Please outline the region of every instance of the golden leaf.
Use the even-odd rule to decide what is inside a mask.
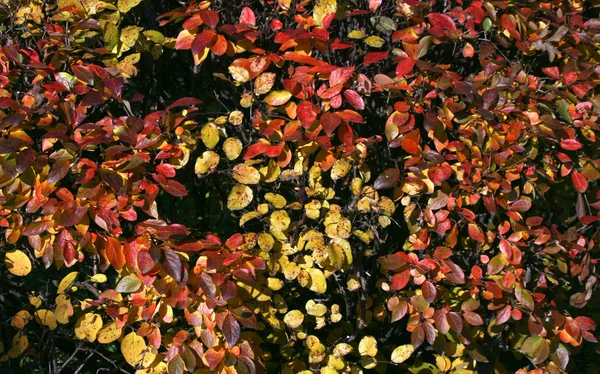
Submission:
[[[289,327],[294,329],[297,328],[302,325],[302,324],[304,320],[304,314],[299,310],[293,310],[289,312],[284,316],[284,323]]]
[[[361,356],[366,356],[375,357],[378,351],[377,344],[377,342],[373,336],[366,336],[361,339],[361,340],[359,344],[359,352]]]
[[[75,330],[75,336],[79,339],[87,339],[91,342],[94,342],[96,339],[98,331],[102,328],[103,322],[101,316],[97,314],[93,313],[86,313],[79,318],[76,324]]]
[[[48,326],[50,330],[52,330],[56,329],[57,325],[57,321],[54,312],[51,311],[46,309],[41,309],[37,311],[36,311],[34,315],[38,323],[45,326]]]
[[[59,284],[58,288],[57,293],[60,294],[66,291],[71,285],[75,280],[77,278],[78,272],[71,272],[64,277]]]
[[[313,16],[316,26],[322,26],[322,22],[325,17],[330,14],[335,14],[337,11],[337,0],[317,0],[316,4],[313,9]]]
[[[223,144],[223,150],[228,160],[234,160],[239,157],[241,153],[243,148],[243,144],[240,140],[236,138],[230,137],[231,138],[227,138]]]
[[[219,140],[219,132],[217,126],[213,123],[208,123],[201,129],[201,138],[206,147],[210,149],[214,148],[218,144]]]
[[[62,294],[57,296],[55,300],[56,306],[54,312],[57,322],[63,324],[67,324],[69,321],[69,317],[71,317],[74,313],[73,307],[70,301],[66,295]]]
[[[405,361],[411,356],[415,349],[414,348],[412,344],[407,344],[399,346],[393,350],[391,357],[391,361],[395,363],[401,363]]]
[[[202,156],[197,158],[195,165],[195,174],[206,174],[214,171],[220,160],[220,158],[218,154],[212,151],[204,151]]]
[[[12,250],[6,252],[4,261],[7,269],[11,274],[18,276],[25,276],[30,273],[32,269],[32,265],[30,260],[28,256],[24,252],[20,250]]]
[[[102,344],[108,344],[115,341],[121,337],[122,333],[122,329],[117,329],[115,322],[110,322],[102,327],[98,333],[98,342]]]
[[[234,179],[238,182],[244,184],[256,184],[260,182],[261,175],[257,169],[251,166],[242,163],[235,166],[232,171]]]
[[[131,332],[122,339],[121,344],[121,352],[127,363],[134,367],[140,365],[145,367],[154,361],[155,354],[148,350],[146,343],[143,337],[139,336],[134,332]]]
[[[240,210],[246,208],[251,202],[253,198],[253,192],[251,188],[242,184],[240,184],[233,187],[228,197],[227,201],[227,205],[228,209],[233,210]]]

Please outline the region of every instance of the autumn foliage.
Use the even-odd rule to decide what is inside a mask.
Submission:
[[[0,372],[95,373],[98,367],[111,372],[164,373],[531,373],[597,372],[597,324],[600,320],[597,262],[600,251],[600,23],[598,2],[546,0],[519,1],[315,0],[180,1],[123,0],[0,0]]]

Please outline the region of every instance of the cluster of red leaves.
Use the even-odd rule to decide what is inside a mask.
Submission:
[[[578,312],[593,300],[600,225],[600,154],[597,141],[599,108],[598,19],[586,17],[580,4],[545,0],[526,7],[506,2],[358,2],[356,8],[331,0],[293,2],[282,0],[231,9],[200,1],[159,16],[161,26],[181,21],[174,49],[190,51],[197,66],[220,61],[215,77],[235,86],[241,97],[224,128],[233,131],[244,121],[243,160],[281,169],[281,181],[300,180],[314,164],[327,176],[334,191],[343,198],[341,213],[353,219],[353,227],[374,233],[377,251],[352,241],[355,264],[326,276],[334,291],[350,301],[343,315],[352,316],[347,342],[361,341],[354,358],[336,352],[339,340],[322,348],[307,341],[283,354],[279,368],[348,371],[355,366],[373,369],[403,341],[386,333],[405,330],[414,351],[427,342],[443,357],[450,343],[465,349],[449,367],[433,358],[439,371],[472,372],[484,364],[502,368],[501,351],[524,353],[537,372],[565,372],[575,348],[595,340],[595,320]],[[48,32],[27,48],[14,41],[4,42],[0,56],[0,221],[5,248],[28,248],[46,267],[73,267],[94,257],[100,272],[116,270],[125,279],[133,274],[133,285],[120,283],[81,303],[81,312],[99,306],[119,330],[132,325],[146,340],[171,374],[203,368],[221,372],[255,371],[270,367],[255,329],[286,330],[269,321],[261,295],[275,298],[265,283],[278,272],[255,250],[256,234],[248,230],[223,242],[214,233],[200,237],[181,224],[164,221],[158,195],[187,196],[190,182],[181,177],[193,152],[206,149],[207,136],[194,119],[202,102],[192,93],[161,110],[135,117],[128,109],[140,96],[123,97],[128,73],[117,67],[88,61],[110,53],[104,49],[64,52],[71,39],[58,21],[41,26]],[[381,194],[389,197],[398,208],[392,218],[407,230],[403,242],[391,243],[381,238],[387,224],[361,217],[360,198],[369,197],[375,206]],[[76,21],[70,29],[99,30],[99,22],[71,3],[53,11],[71,12]],[[363,337],[382,333],[379,350],[363,349]],[[351,298],[342,284],[358,278],[361,297]],[[294,342],[305,340],[311,328],[300,331],[289,327]],[[304,220],[296,219],[299,229],[284,232],[292,246]],[[26,77],[27,91],[12,92],[21,77]],[[302,293],[294,303],[302,306],[315,296]],[[290,291],[298,280],[285,274]],[[343,162],[350,165],[344,173],[335,168]],[[214,167],[207,177],[221,178]],[[391,354],[394,365],[406,361]],[[425,362],[433,357],[418,349]]]

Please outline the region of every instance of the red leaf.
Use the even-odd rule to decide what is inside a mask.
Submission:
[[[501,26],[509,32],[512,37],[516,39],[520,39],[520,34],[516,29],[516,21],[515,17],[511,14],[506,13],[502,15],[501,20]]]
[[[200,11],[200,16],[203,22],[208,26],[212,28],[216,27],[219,21],[219,17],[218,13],[213,10],[207,9],[208,10],[204,10]]]
[[[216,38],[215,42],[211,48],[212,53],[213,53],[217,56],[221,56],[226,53],[228,46],[228,45],[227,41],[223,35],[219,34],[217,34],[217,38]]]
[[[175,177],[176,173],[176,172],[173,166],[169,164],[159,164],[155,168],[158,173],[166,177],[167,178],[171,178]]]
[[[571,179],[572,179],[574,185],[578,192],[583,193],[587,192],[588,186],[588,181],[586,177],[577,171],[573,171],[571,175]]]
[[[309,101],[303,101],[298,105],[296,109],[296,113],[300,121],[301,125],[305,128],[309,128],[316,119],[317,119],[318,107]]]
[[[337,128],[341,123],[341,118],[335,113],[326,112],[321,115],[320,119],[320,123],[323,128],[324,132],[328,135],[331,135]]]
[[[422,292],[424,299],[430,303],[432,303],[436,298],[437,292],[435,286],[429,281],[425,281],[422,285]]]
[[[174,196],[179,197],[187,196],[188,192],[184,185],[179,182],[175,180],[169,179],[166,184],[161,184],[165,191]]]
[[[126,259],[123,251],[123,247],[121,243],[115,238],[111,237],[107,237],[106,252],[107,257],[110,263],[116,270],[120,270],[126,263]]]
[[[525,212],[529,210],[531,208],[532,204],[531,200],[519,199],[511,204],[510,208],[509,206],[509,211]]]
[[[394,291],[403,289],[408,283],[410,279],[410,270],[407,269],[400,273],[395,274],[392,278],[391,283],[391,290],[395,290]]]
[[[254,26],[256,25],[256,18],[254,13],[253,10],[246,6],[242,10],[242,11],[239,22],[243,24]]]
[[[233,347],[238,340],[240,335],[240,326],[237,320],[232,316],[228,314],[224,321],[221,329],[226,340],[230,347]]]
[[[338,112],[337,113],[343,120],[347,122],[358,123],[365,123],[365,121],[363,117],[358,113],[354,111],[346,109]]]
[[[188,106],[197,105],[201,103],[202,101],[196,98],[190,97],[185,97],[176,100],[170,105],[165,109],[168,111],[175,107]]]
[[[181,282],[183,275],[182,267],[182,263],[177,253],[170,249],[165,247],[163,250],[165,255],[164,260],[162,263],[162,266],[166,273],[172,277],[177,283]]]
[[[431,23],[434,27],[440,27],[443,29],[447,29],[452,31],[456,30],[456,26],[454,21],[449,16],[445,14],[436,13],[432,13],[428,15],[428,16]]]
[[[207,29],[198,34],[194,39],[192,43],[191,49],[193,54],[199,54],[203,52],[206,47],[211,47],[215,43],[217,35],[213,30]]]
[[[352,67],[343,67],[335,69],[330,75],[329,80],[330,87],[332,87],[339,84],[345,84],[352,75],[355,69],[352,65]]]
[[[396,71],[397,78],[401,78],[405,76],[406,74],[410,73],[414,66],[416,62],[416,60],[408,58],[397,64]]]
[[[485,237],[483,232],[479,226],[475,223],[469,223],[468,226],[468,232],[470,237],[474,240],[478,242],[485,242]]]
[[[246,151],[243,157],[244,160],[248,160],[253,158],[257,156],[258,155],[263,154],[271,145],[268,143],[259,142],[249,146]]]
[[[501,325],[508,321],[510,319],[512,312],[512,307],[509,305],[500,310],[496,315],[496,323],[497,325]]]
[[[369,0],[369,9],[374,12],[375,11],[376,11],[381,4],[382,2],[382,0]]]
[[[353,90],[347,89],[349,90],[345,90],[343,94],[346,99],[355,109],[360,110],[364,110],[365,106],[362,96],[355,91]]]
[[[365,67],[383,60],[388,58],[388,52],[371,52],[366,55],[364,59],[363,64]]]
[[[398,181],[400,176],[400,171],[396,168],[390,168],[383,171],[378,177],[375,181],[373,187],[376,189],[385,189],[393,187]]]
[[[479,326],[484,324],[484,322],[480,315],[476,313],[472,312],[465,312],[463,315],[464,318],[470,325],[475,326]]]
[[[412,331],[411,336],[411,342],[413,346],[415,349],[421,345],[424,342],[425,334],[423,327],[419,325]]]
[[[500,244],[499,246],[501,251],[507,259],[510,259],[512,256],[512,247],[510,243],[506,240],[505,239],[501,239]]]
[[[574,151],[582,148],[582,144],[578,141],[574,139],[566,139],[562,141],[561,142],[561,146],[562,148],[567,150]]]
[[[558,67],[554,66],[555,67],[548,67],[542,68],[542,71],[548,76],[554,79],[559,79],[560,77],[560,71]]]
[[[463,328],[463,322],[462,317],[458,314],[454,312],[450,312],[447,316],[447,320],[449,325],[452,330],[458,333],[461,333]]]

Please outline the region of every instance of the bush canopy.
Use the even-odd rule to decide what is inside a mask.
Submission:
[[[600,23],[598,2],[547,0],[217,0],[213,1],[89,0],[0,0],[0,370],[5,373],[94,373],[103,371],[133,373],[302,373],[596,373],[599,367],[596,323],[600,322],[597,263],[600,251]]]

